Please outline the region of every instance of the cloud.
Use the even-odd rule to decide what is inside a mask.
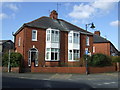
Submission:
[[[2,12],[0,18],[3,19],[7,19],[5,18],[12,19],[10,18],[14,19],[16,14],[16,11],[20,10],[19,9],[18,5],[14,3],[6,2],[2,2],[2,6],[1,9],[2,7]],[[8,12],[9,11],[11,12]],[[4,12],[4,13],[3,14],[3,12]]]
[[[94,2],[90,2],[86,4],[87,3],[82,3],[78,5],[74,5],[73,8],[72,12],[71,12],[67,15],[74,19],[82,19],[83,20],[92,18],[98,16],[104,15],[108,13],[109,13],[109,12],[115,5],[114,1],[113,3],[112,1],[114,0],[110,0],[112,2],[103,2],[100,0],[98,0]],[[109,0],[107,0],[105,0],[107,1]]]
[[[4,13],[0,13],[0,20],[7,18],[8,18],[8,15]]]
[[[18,9],[17,5],[10,3],[9,4],[5,4],[5,7],[11,9],[13,11],[17,11]]]
[[[117,21],[113,21],[109,24],[112,26],[120,26],[120,21],[116,20]]]
[[[94,8],[89,5],[86,5],[82,3],[83,4],[77,5],[76,4],[73,8],[73,11],[70,13],[69,14],[70,17],[78,19],[85,19],[90,17],[94,11]]]

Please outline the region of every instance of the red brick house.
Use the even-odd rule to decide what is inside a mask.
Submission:
[[[28,69],[31,70],[31,67],[44,67],[53,66],[53,67],[57,66],[61,66],[64,64],[73,65],[78,62],[85,52],[85,50],[89,50],[89,54],[93,54],[93,46],[95,46],[96,52],[98,52],[96,48],[98,48],[96,41],[96,40],[93,39],[100,36],[98,36],[93,34],[66,21],[61,19],[58,19],[58,13],[54,10],[53,10],[48,18],[44,16],[28,23],[23,24],[23,26],[14,34],[15,40],[15,51],[20,53],[23,55],[23,59],[21,62],[21,64],[24,69]],[[101,36],[100,38],[102,38]]]
[[[93,37],[94,38],[93,45],[93,53],[100,53],[105,54],[109,56],[118,56],[118,51],[112,43],[108,40],[107,39],[100,36],[100,31],[95,31]]]

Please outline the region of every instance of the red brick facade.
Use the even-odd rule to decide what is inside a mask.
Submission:
[[[26,68],[30,68],[35,66],[34,65],[33,63],[31,67],[28,67],[28,53],[31,48],[33,48],[33,46],[38,49],[38,55],[39,53],[38,62],[39,62],[38,64],[39,66],[37,67],[53,66],[51,67],[56,66],[60,66],[64,65],[68,63],[70,65],[74,65],[72,66],[77,65],[75,64],[79,62],[68,62],[68,32],[64,31],[61,31],[60,34],[60,61],[45,61],[45,56],[46,40],[46,30],[42,29],[35,28],[25,27],[16,35],[15,40],[15,44],[16,52],[18,52],[22,54],[23,56],[23,60],[21,61],[22,67]],[[80,36],[80,57],[82,57],[83,56],[85,52],[85,47],[86,49],[87,47],[92,54],[93,41],[93,37],[92,35],[88,35],[90,38],[90,45],[88,46],[86,46],[86,35],[82,34]],[[32,41],[32,30],[37,30],[37,41]],[[20,46],[18,46],[19,37],[21,37]]]
[[[95,43],[93,44],[95,51],[94,53],[100,53],[105,54],[110,56],[110,43]]]
[[[92,55],[93,51],[93,36],[91,35],[87,35],[81,34],[80,37],[80,41],[81,45],[80,43],[80,48],[81,58],[85,53],[85,48],[89,48],[88,49],[91,53]],[[86,37],[89,36],[89,46],[86,45]]]
[[[74,36],[71,36],[73,40],[73,37],[78,37],[79,37],[79,35],[80,34],[80,41],[79,46],[80,44],[80,48],[78,47],[76,46],[75,49],[74,50],[74,54],[79,53],[79,51],[78,49],[80,49],[80,58],[82,58],[85,53],[85,50],[88,49],[89,53],[93,54],[93,46],[95,47],[95,53],[102,53],[108,55],[110,55],[110,43],[95,43],[93,44],[93,34],[90,33],[83,30],[84,29],[78,28],[78,27],[71,24],[63,20],[58,19],[58,14],[56,11],[52,11],[54,12],[51,12],[50,17],[42,17],[38,19],[23,25],[23,27],[18,30],[15,35],[15,51],[20,53],[23,55],[23,59],[21,62],[21,67],[30,69],[31,70],[34,66],[34,70],[36,67],[36,71],[38,67],[57,67],[65,65],[72,66],[78,66],[79,61],[71,60],[70,62],[68,59],[68,33],[71,31],[67,31],[70,29],[68,28],[72,28],[70,30],[74,29],[73,30],[74,33],[74,30],[75,28],[75,32],[79,33],[79,34],[74,34],[76,33],[71,34]],[[57,50],[58,50],[58,48],[59,47],[60,48],[60,52],[56,54],[55,55],[55,51],[54,51],[54,54],[50,54],[47,56],[53,55],[54,59],[55,57],[55,56],[59,55],[59,61],[58,58],[56,60],[58,61],[49,61],[51,60],[46,61],[45,58],[47,54],[46,53],[46,47],[50,45],[45,43],[48,41],[46,41],[46,29],[42,29],[41,27],[45,28],[49,29],[48,28],[52,30],[52,29],[57,28],[57,33],[58,33],[59,30],[60,35],[58,34],[56,34],[57,35],[60,37],[56,44],[53,45],[56,45],[57,49],[54,48],[54,50]],[[38,50],[37,55],[38,53],[38,66],[35,66],[34,63],[36,62],[31,62],[31,66],[29,65],[28,64],[29,53],[32,48],[36,49]],[[37,41],[32,41],[32,30],[36,30],[37,32]],[[47,35],[50,34],[49,38],[50,37],[52,38],[51,34],[52,35],[55,36],[56,32],[48,30],[50,31]],[[86,44],[86,38],[89,38],[89,45]],[[94,34],[100,35],[100,32],[98,31]],[[57,44],[59,40],[59,45],[58,47]],[[77,43],[75,42],[74,42],[75,44],[78,45],[78,41]],[[48,49],[52,48],[51,45]],[[54,41],[53,39],[54,43],[56,43],[55,39]],[[38,28],[33,28],[33,27],[37,27]],[[67,27],[67,30],[63,30],[66,29]],[[49,33],[51,32],[54,34]],[[74,41],[76,40],[76,38],[74,38],[75,39]],[[72,49],[72,53],[73,54],[73,51]],[[54,26],[53,27],[53,28],[50,27]],[[76,51],[76,47],[77,47],[77,49]],[[44,26],[43,24],[44,21]],[[79,32],[84,32],[82,33]],[[79,40],[78,38],[77,39],[78,40]],[[73,42],[72,40],[72,44]],[[47,53],[49,53],[48,51]],[[71,53],[70,51],[69,53]],[[72,57],[74,56],[72,55]],[[54,24],[56,25],[53,25]],[[79,30],[81,31],[78,31]],[[51,50],[52,52],[52,49]]]

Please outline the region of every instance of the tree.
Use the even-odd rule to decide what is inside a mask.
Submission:
[[[10,66],[13,67],[18,67],[20,64],[20,60],[22,59],[22,55],[20,53],[12,52],[10,55]],[[2,61],[2,66],[7,66],[8,65],[8,61],[9,53],[5,53],[3,56]]]

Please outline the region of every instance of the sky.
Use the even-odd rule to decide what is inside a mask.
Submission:
[[[118,20],[118,2],[102,2],[99,0],[95,0],[92,2],[4,2],[0,3],[0,9],[1,7],[0,14],[0,27],[2,27],[0,31],[0,37],[2,33],[2,38],[0,39],[6,40],[11,39],[9,40],[14,40],[12,33],[13,32],[15,33],[23,24],[44,16],[49,16],[51,10],[57,10],[58,14],[58,18],[61,19],[65,20],[84,29],[85,29],[85,24],[94,23],[96,28],[94,29],[90,29],[92,28],[88,27],[88,31],[93,32],[97,30],[98,30],[101,32],[101,36],[111,41],[115,46],[118,50],[118,25],[120,25],[119,21]],[[57,9],[57,5],[58,3],[58,7]],[[119,49],[120,51],[120,48]]]

